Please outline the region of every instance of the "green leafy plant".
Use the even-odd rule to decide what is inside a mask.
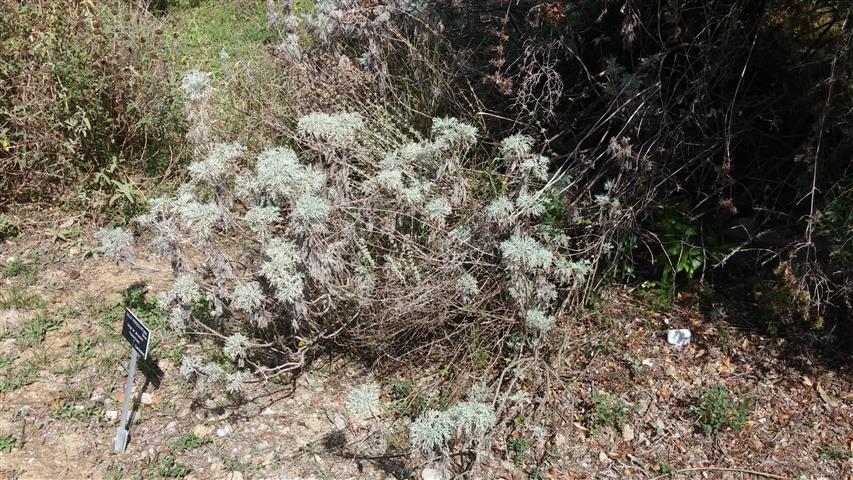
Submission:
[[[83,420],[91,417],[95,414],[96,406],[94,405],[79,405],[72,402],[66,401],[63,400],[52,408],[51,415],[54,418],[66,420]]]
[[[21,443],[17,438],[12,435],[2,435],[0,438],[0,453],[6,454],[10,453],[12,449],[21,447]]]
[[[2,241],[16,237],[20,232],[20,222],[19,222],[4,214],[0,214],[0,241]]]
[[[138,282],[128,287],[122,292],[123,300],[123,305],[131,309],[152,328],[162,331],[165,327],[166,319],[163,311],[159,308],[156,298],[148,297],[148,286],[143,282]]]
[[[413,393],[415,385],[412,381],[403,379],[398,377],[396,377],[391,380],[391,393],[392,397],[396,400],[402,400],[406,398]]]
[[[113,209],[122,214],[125,218],[129,218],[138,212],[143,205],[144,195],[137,187],[133,181],[126,175],[121,180],[119,177],[121,171],[120,166],[121,162],[119,157],[113,156],[109,164],[104,168],[95,173],[93,177],[93,181],[98,191],[104,194],[108,197],[106,204],[107,208]]]
[[[598,392],[594,392],[591,398],[591,404],[586,416],[586,422],[592,429],[599,429],[607,427],[619,428],[626,423],[629,410],[628,406],[620,399],[614,396]]]
[[[29,384],[34,380],[35,367],[31,364],[26,365],[18,371],[14,370],[12,365],[14,358],[4,356],[0,358],[4,362],[0,366],[0,372],[2,372],[2,376],[0,376],[0,393],[7,393]]]
[[[668,283],[672,281],[682,272],[689,280],[705,265],[705,249],[695,243],[699,232],[696,227],[682,220],[682,216],[673,211],[667,211],[655,227],[658,234],[663,244],[663,252],[658,256],[663,269],[661,283]]]
[[[195,433],[189,432],[181,435],[175,439],[170,444],[170,448],[177,452],[183,452],[199,448],[212,442],[212,440],[208,437],[198,437]]]
[[[61,324],[61,318],[56,315],[51,315],[45,312],[40,312],[33,318],[25,322],[17,333],[17,338],[19,345],[23,348],[27,348],[39,345],[43,342],[47,332],[54,330]]]
[[[156,471],[158,475],[164,478],[182,478],[188,475],[192,469],[187,465],[176,461],[174,457],[166,456],[160,460],[157,466]]]
[[[520,437],[514,437],[507,442],[507,450],[512,453],[514,457],[518,460],[525,455],[529,448],[529,443],[527,439],[523,437],[519,436]]]
[[[746,400],[736,401],[723,384],[719,384],[709,388],[700,389],[697,405],[691,406],[690,411],[696,418],[696,425],[707,433],[716,433],[727,429],[738,430],[746,420],[751,408],[750,402]]]
[[[94,348],[98,343],[99,339],[96,337],[89,337],[81,336],[81,331],[73,331],[73,338],[69,358],[71,363],[66,367],[54,370],[57,373],[68,375],[73,375],[79,372],[86,366],[87,362],[95,356]]]
[[[821,449],[821,459],[843,460],[841,461],[848,460],[853,458],[853,451],[850,450],[838,445],[829,445]]]

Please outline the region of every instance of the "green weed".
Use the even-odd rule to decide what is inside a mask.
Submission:
[[[26,376],[17,376],[8,378],[0,379],[0,393],[6,393],[14,391],[24,386],[29,385],[33,381],[32,377]]]
[[[47,332],[54,330],[59,326],[60,322],[57,318],[40,312],[36,317],[23,324],[21,329],[17,334],[17,340],[19,345],[23,348],[28,348],[39,345],[44,341]]]
[[[2,435],[0,438],[0,452],[6,454],[10,453],[12,449],[21,447],[20,441],[15,437],[11,435]]]
[[[156,470],[158,475],[164,478],[182,478],[190,473],[191,469],[188,465],[177,462],[174,457],[168,456],[162,459],[159,463]]]
[[[158,306],[156,300],[148,297],[148,288],[145,283],[140,282],[132,285],[123,291],[123,301],[125,306],[131,309],[151,328],[161,332],[166,329],[166,319],[164,314]]]
[[[27,272],[28,267],[18,256],[8,263],[4,269],[4,275],[7,277],[15,277],[23,274]]]
[[[95,413],[95,406],[91,405],[85,406],[63,401],[51,411],[51,415],[53,418],[65,420],[83,420],[92,417]]]
[[[24,310],[33,308],[39,305],[40,303],[38,298],[28,294],[25,286],[19,285],[12,285],[5,294],[0,294],[0,310],[11,309],[15,309]]]
[[[591,402],[591,407],[586,416],[586,423],[594,430],[602,429],[606,427],[621,428],[626,422],[629,408],[620,398],[610,395],[597,392],[592,395]]]
[[[207,444],[211,443],[211,439],[207,437],[200,437],[190,431],[189,433],[185,433],[178,437],[170,443],[170,448],[176,452],[183,452],[199,448]]]
[[[392,397],[396,400],[401,400],[407,398],[413,391],[415,386],[413,382],[396,377],[391,380],[391,393]]]
[[[21,329],[17,333],[17,340],[19,345],[23,348],[28,348],[39,345],[44,341],[47,332],[54,330],[68,317],[78,314],[76,310],[68,308],[63,308],[52,314],[44,311],[39,312],[35,317],[23,324]]]
[[[4,214],[0,214],[0,241],[13,238],[17,236],[20,232],[20,223]]]
[[[34,365],[28,364],[16,373],[13,369],[13,364],[16,358],[9,356],[0,356],[0,382],[0,393],[8,393],[33,382]]]
[[[821,454],[820,455],[821,459],[825,460],[829,459],[834,460],[840,460],[845,461],[853,458],[853,451],[847,449],[842,446],[834,445],[829,445],[821,450]]]
[[[94,347],[99,342],[97,338],[82,338],[79,331],[73,332],[74,338],[71,347],[70,355],[71,365],[65,368],[56,371],[57,373],[67,375],[75,375],[83,369],[89,360],[95,356]]]
[[[707,433],[715,433],[727,429],[738,430],[744,423],[751,408],[750,401],[736,401],[724,386],[719,384],[709,389],[700,389],[698,404],[690,407],[690,412],[697,417],[696,425]]]
[[[242,462],[236,459],[229,459],[231,460],[226,460],[225,465],[228,470],[235,472],[245,473],[249,470],[250,464]]]
[[[512,453],[517,459],[522,456],[529,450],[529,442],[525,438],[521,437],[514,437],[507,443],[507,447],[508,451]]]

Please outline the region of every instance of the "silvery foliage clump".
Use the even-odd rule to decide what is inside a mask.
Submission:
[[[486,215],[488,219],[501,227],[505,227],[511,224],[513,220],[513,215],[516,211],[516,207],[510,199],[505,196],[498,196],[491,201],[486,208]]]
[[[374,383],[369,383],[354,388],[348,395],[346,401],[346,406],[349,416],[354,419],[361,420],[379,416],[381,407],[380,400],[380,388],[378,384]]]
[[[185,75],[181,83],[181,87],[187,99],[191,102],[199,101],[209,97],[213,90],[211,82],[211,73],[197,70],[192,70]]]
[[[446,197],[436,197],[427,203],[424,208],[426,219],[432,223],[440,226],[444,226],[446,218],[451,214],[452,210],[450,203]]]
[[[249,229],[260,238],[267,238],[272,232],[273,227],[281,221],[280,207],[274,206],[261,206],[257,205],[252,207],[243,215],[243,219]]]
[[[229,172],[233,169],[232,163],[242,156],[245,152],[245,147],[236,143],[220,143],[213,145],[207,156],[201,160],[191,163],[188,167],[188,171],[193,181],[207,183],[211,185],[216,185],[224,181]]]
[[[97,236],[101,242],[101,252],[106,257],[115,260],[125,259],[129,256],[133,239],[133,234],[120,227],[113,228],[104,228],[98,231]]]
[[[329,142],[333,145],[348,145],[357,140],[358,133],[363,127],[364,122],[362,116],[357,113],[348,113],[330,114],[314,112],[306,115],[299,119],[297,123],[297,131],[300,135],[314,139]]]
[[[317,338],[339,335],[347,345],[371,350],[402,339],[426,338],[460,319],[503,318],[502,328],[530,331],[531,342],[551,330],[558,297],[580,289],[592,272],[592,263],[571,253],[572,240],[539,224],[544,205],[543,162],[531,137],[513,134],[491,154],[506,174],[493,174],[494,192],[476,188],[471,172],[478,155],[487,154],[477,127],[455,118],[435,118],[427,135],[408,133],[354,112],[313,112],[294,120],[289,144],[252,149],[237,143],[211,140],[196,145],[197,160],[189,165],[189,180],[173,194],[150,199],[147,211],[135,219],[144,238],[149,239],[154,251],[171,265],[176,282],[157,297],[173,328],[182,333],[208,332],[213,324],[224,356],[235,364],[240,375],[226,374],[207,364],[187,363],[183,372],[207,388],[215,384],[232,389],[253,380],[246,374],[276,374],[301,367],[305,350],[313,347]],[[115,230],[103,234],[105,255],[119,255],[131,238]],[[255,358],[284,358],[282,366],[255,363]],[[539,311],[548,322],[528,322],[528,311]],[[277,355],[255,351],[272,345]],[[216,319],[201,325],[199,315]],[[502,325],[490,320],[488,329]]]
[[[466,300],[470,300],[474,298],[480,293],[480,289],[476,279],[473,275],[466,273],[457,278],[456,286],[458,290]]]
[[[542,335],[546,334],[556,321],[553,315],[547,315],[539,309],[529,309],[525,315],[525,319],[527,328]]]
[[[437,452],[447,454],[451,441],[456,441],[467,447],[476,445],[497,423],[495,409],[489,404],[477,401],[463,401],[445,411],[429,410],[425,412],[410,424],[410,442],[412,447],[423,453],[428,454]]]
[[[242,359],[245,358],[249,345],[249,339],[241,333],[236,333],[226,338],[223,347],[223,353],[229,358],[234,361],[237,361],[242,367]]]
[[[403,13],[413,16],[427,12],[424,2],[398,1],[380,2],[368,9],[364,8],[361,2],[353,0],[318,0],[311,10],[300,15],[293,14],[290,0],[283,0],[278,8],[268,8],[268,19],[278,30],[284,44],[279,48],[292,56],[297,51],[292,51],[291,38],[297,34],[299,28],[311,37],[313,41],[319,44],[315,49],[354,40],[367,40],[380,34],[394,15],[401,17]],[[298,51],[300,57],[303,53],[301,47]]]
[[[249,315],[261,309],[266,299],[265,294],[259,282],[255,281],[237,283],[234,287],[231,297],[231,306],[236,310],[245,314]]]

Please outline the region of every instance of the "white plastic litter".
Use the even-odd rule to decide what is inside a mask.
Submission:
[[[683,347],[689,343],[692,335],[689,329],[670,329],[667,333],[667,339],[668,343],[674,346],[679,347]]]

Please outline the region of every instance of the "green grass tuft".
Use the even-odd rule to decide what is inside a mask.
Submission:
[[[258,55],[258,45],[268,42],[269,32],[267,25],[266,10],[263,2],[242,1],[206,2],[195,7],[176,10],[171,12],[172,19],[171,23],[182,55],[179,62],[188,69],[200,69],[216,73],[223,69],[223,62],[220,57],[220,52],[224,51],[233,59],[250,61]]]

